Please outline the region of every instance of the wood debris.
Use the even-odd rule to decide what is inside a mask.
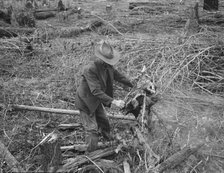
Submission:
[[[4,160],[9,167],[10,167],[13,172],[18,172],[16,173],[25,172],[25,171],[20,165],[20,164],[15,158],[8,150],[2,142],[0,140],[0,158]]]

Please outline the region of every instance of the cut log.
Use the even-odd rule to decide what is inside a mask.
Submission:
[[[38,111],[52,113],[61,114],[78,115],[81,113],[77,110],[73,110],[59,109],[47,108],[43,107],[39,107],[23,105],[11,105],[11,109],[14,110],[21,110],[34,111]],[[108,117],[111,118],[119,119],[130,120],[136,120],[134,116],[115,115],[108,114]],[[0,108],[4,108],[5,106],[2,104],[0,104]]]
[[[185,160],[191,155],[200,149],[203,145],[204,144],[200,144],[195,147],[191,148],[188,146],[184,148],[180,151],[176,153],[160,164],[156,166],[155,171],[159,173],[161,173],[166,170],[168,169],[172,169],[183,162]]]
[[[21,28],[5,27],[0,27],[0,38],[3,37],[15,37],[19,35],[24,35],[24,34],[28,35],[33,33],[35,30],[36,29],[30,28]]]
[[[68,159],[67,163],[63,165],[61,169],[60,168],[59,172],[65,172],[69,171],[69,172],[73,170],[78,170],[76,169],[84,164],[89,162],[89,159],[93,160],[93,161],[97,159],[107,157],[112,155],[115,154],[115,148],[117,147],[113,147],[111,148],[107,148],[103,150],[97,150],[89,154],[88,157],[87,157],[83,155],[75,157],[77,158]]]
[[[19,164],[19,163],[15,158],[8,150],[2,142],[0,140],[0,158],[3,159],[12,170],[12,172],[16,172],[20,173],[21,172],[25,172],[25,170],[23,170],[23,169]]]
[[[85,144],[73,144],[75,145],[67,146],[63,146],[62,145],[61,150],[65,151],[63,150],[71,150],[82,151],[86,151],[87,147],[87,145]],[[97,147],[101,149],[103,148],[110,147],[115,145],[118,143],[115,141],[110,141],[112,142],[107,142],[105,143],[99,142],[97,146],[99,146]]]
[[[40,142],[40,147],[43,157],[41,161],[41,168],[43,172],[56,172],[61,164],[62,162],[62,154],[60,148],[60,139],[59,139],[57,134],[53,133],[52,133],[48,135]]]

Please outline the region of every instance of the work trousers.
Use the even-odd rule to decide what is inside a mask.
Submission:
[[[102,136],[107,139],[109,140],[110,136],[110,126],[108,118],[106,117],[106,113],[104,108],[102,104],[100,104],[97,108],[95,112],[91,114],[87,114],[87,113],[81,110],[80,111],[80,119],[82,124],[83,124],[86,134],[86,140],[87,148],[87,152],[89,152],[93,151],[97,149],[98,140],[99,136],[99,132],[101,132]]]

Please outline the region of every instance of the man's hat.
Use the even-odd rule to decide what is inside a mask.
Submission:
[[[111,45],[104,41],[101,41],[95,48],[95,55],[106,63],[112,65],[114,65],[120,60],[121,56],[119,52],[117,50],[113,49],[113,47]]]

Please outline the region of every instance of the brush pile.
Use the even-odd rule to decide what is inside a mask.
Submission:
[[[126,40],[122,48],[125,53],[125,63],[122,63],[121,68],[126,68],[130,76],[136,76],[138,70],[145,64],[148,72],[159,85],[162,90],[173,86],[186,87],[191,90],[198,89],[209,93],[222,94],[224,85],[224,75],[223,70],[224,66],[224,62],[223,58],[224,54],[224,50],[223,33],[215,33],[209,28],[203,28],[201,32],[186,38],[181,36],[169,39],[160,37],[160,41],[158,38],[154,38],[146,40]],[[159,43],[161,44],[154,44]]]

